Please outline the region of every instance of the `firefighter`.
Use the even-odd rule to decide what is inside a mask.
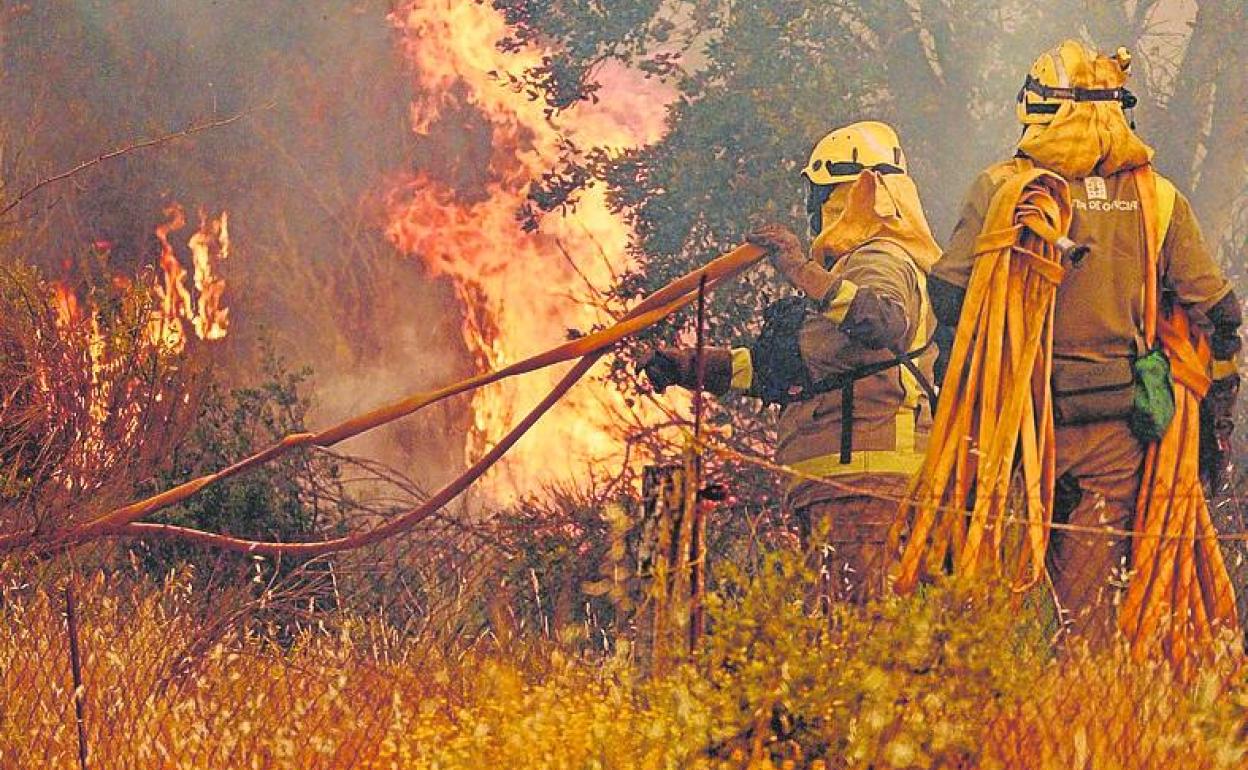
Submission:
[[[1134,170],[1150,165],[1154,152],[1135,133],[1125,114],[1136,102],[1125,86],[1131,56],[1122,48],[1112,57],[1102,56],[1078,42],[1068,40],[1036,59],[1017,97],[1017,116],[1023,128],[1015,159],[988,167],[972,183],[946,252],[933,269],[928,286],[938,320],[939,376],[946,361],[974,261],[975,243],[995,191],[1026,163],[1056,172],[1069,182],[1073,211],[1070,239],[1088,249],[1064,258],[1065,276],[1057,288],[1052,383],[1056,423],[1057,497],[1055,520],[1080,527],[1131,529],[1146,447],[1132,431],[1130,414],[1139,368],[1134,363],[1150,353],[1143,344],[1143,292],[1146,270],[1158,269],[1164,302],[1174,302],[1196,312],[1210,333],[1214,357],[1213,384],[1202,405],[1202,473],[1215,479],[1227,462],[1232,411],[1239,383],[1235,358],[1239,350],[1240,305],[1205,243],[1188,200],[1157,174],[1153,176],[1157,199],[1173,202],[1155,220],[1163,234],[1159,264],[1149,265],[1144,216]],[[1064,618],[1073,631],[1095,637],[1111,632],[1115,596],[1124,586],[1129,545],[1127,537],[1054,529],[1049,552],[1049,569]]]
[[[713,394],[742,393],[780,404],[776,460],[800,473],[787,491],[786,502],[800,523],[805,547],[812,549],[812,533],[827,530],[828,543],[819,549],[830,598],[860,602],[879,591],[884,579],[884,538],[910,477],[922,463],[932,399],[930,374],[936,348],[927,344],[935,325],[926,293],[926,274],[939,255],[895,131],[881,122],[859,122],[831,132],[817,143],[803,171],[812,244],[805,252],[797,236],[781,225],[765,225],[746,238],[766,250],[775,269],[801,293],[775,303],[765,311],[762,331],[753,345],[736,349],[708,348],[704,353],[704,388]],[[695,350],[659,349],[640,366],[658,392],[670,385],[696,388]]]

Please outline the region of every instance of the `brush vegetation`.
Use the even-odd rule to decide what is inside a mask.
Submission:
[[[710,606],[711,635],[696,656],[657,675],[632,645],[617,636],[605,651],[585,623],[503,641],[487,635],[470,645],[419,644],[372,614],[327,613],[292,634],[275,635],[253,599],[200,593],[186,572],[175,572],[159,587],[131,571],[100,571],[77,582],[91,767],[621,768],[752,767],[997,768],[1237,768],[1248,762],[1248,683],[1229,655],[1208,666],[1191,682],[1179,683],[1165,667],[1132,664],[1122,648],[1093,653],[1074,647],[1054,651],[1043,611],[982,589],[940,584],[912,598],[889,598],[860,611],[841,610],[831,619],[805,610],[812,581],[795,553],[778,552],[750,574],[726,575]],[[6,580],[0,636],[0,767],[75,766],[77,743],[62,594],[49,588],[20,587]]]

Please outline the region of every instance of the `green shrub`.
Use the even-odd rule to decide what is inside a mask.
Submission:
[[[207,487],[188,500],[152,516],[153,521],[265,541],[302,541],[344,533],[344,518],[353,507],[337,460],[328,455],[302,451],[291,453],[218,484]],[[292,371],[269,347],[263,349],[257,385],[228,388],[213,380],[205,385],[191,429],[174,449],[166,466],[134,493],[144,497],[218,470],[275,443],[288,434],[304,431],[309,401],[304,393],[311,370]],[[192,565],[200,583],[227,586],[251,583],[259,587],[269,584],[277,574],[290,574],[301,566],[301,559],[274,561],[190,545],[174,540],[150,540],[133,546],[150,574],[161,576],[183,565]],[[323,575],[303,571],[302,578],[324,583]]]
[[[774,759],[821,758],[854,766],[957,766],[976,753],[982,716],[996,704],[1026,693],[1050,659],[1038,614],[1016,612],[1016,602],[1003,593],[950,584],[930,587],[917,596],[880,599],[864,611],[842,606],[829,618],[808,609],[816,578],[795,553],[781,552],[768,556],[762,570],[750,579],[731,580],[712,601],[712,633],[704,661],[717,694],[718,741],[727,752]]]

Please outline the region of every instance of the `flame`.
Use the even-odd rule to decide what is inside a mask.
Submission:
[[[160,247],[160,274],[150,289],[160,302],[144,322],[154,353],[178,355],[184,351],[187,339],[184,322],[189,321],[197,338],[208,341],[224,338],[228,327],[228,309],[222,303],[225,281],[216,274],[215,266],[229,255],[228,217],[226,213],[215,219],[200,213],[200,227],[188,242],[194,267],[195,298],[186,285],[187,272],[175,254],[169,236],[187,225],[182,207],[174,203],[163,211],[167,219],[154,230]],[[139,402],[130,402],[127,413],[109,414],[115,408],[114,389],[127,387],[127,353],[108,338],[102,327],[99,310],[90,293],[84,301],[66,279],[51,282],[51,304],[59,332],[86,352],[90,387],[79,392],[79,406],[90,418],[85,435],[81,436],[81,457],[104,456],[113,451],[103,436],[102,427],[109,418],[127,427],[117,439],[128,440],[139,425]],[[126,290],[134,284],[128,277],[116,273],[110,278],[115,289]],[[98,240],[92,246],[105,257],[112,245]],[[39,387],[46,392],[54,386],[41,371]],[[66,482],[71,485],[82,482],[71,477]]]
[[[509,31],[503,17],[488,4],[467,0],[412,3],[391,16],[419,87],[411,109],[412,129],[430,142],[450,141],[437,121],[452,111],[474,110],[491,132],[484,194],[468,197],[426,170],[417,171],[392,193],[388,235],[401,250],[422,260],[432,274],[451,277],[465,311],[463,336],[479,368],[496,368],[556,344],[573,330],[586,330],[611,320],[591,298],[609,287],[628,264],[629,226],[611,210],[600,185],[587,189],[573,210],[544,218],[535,232],[525,232],[516,218],[532,185],[553,169],[565,143],[620,150],[650,143],[662,137],[671,91],[622,66],[603,66],[599,99],[550,118],[545,105],[512,87],[497,73],[520,73],[541,63],[547,52],[535,47],[498,49]],[[635,411],[619,393],[600,383],[586,382],[576,388],[510,452],[492,486],[494,495],[507,498],[545,483],[585,476],[584,468],[623,456],[619,430],[611,430],[611,415]],[[477,458],[551,388],[561,371],[531,374],[478,392],[473,401],[474,428],[467,442],[468,461]]]
[[[64,329],[75,325],[81,321],[84,317],[81,305],[76,294],[66,281],[60,280],[52,282],[53,298],[53,306],[56,313],[58,325]]]
[[[162,275],[153,289],[160,305],[149,326],[150,338],[173,352],[182,352],[188,337],[183,321],[189,321],[196,337],[202,340],[217,340],[225,337],[228,329],[228,310],[223,303],[225,281],[216,274],[215,265],[229,257],[228,211],[215,218],[210,218],[201,210],[199,228],[187,242],[192,258],[195,299],[187,285],[187,272],[176,255],[170,236],[186,226],[186,216],[181,204],[173,203],[164,209],[166,220],[154,229],[160,248],[159,265]]]
[[[92,305],[84,306],[71,286],[64,280],[52,281],[52,302],[56,315],[56,324],[62,334],[75,336],[87,353],[90,369],[90,389],[82,394],[86,413],[91,417],[92,434],[84,442],[88,449],[103,445],[97,431],[107,417],[107,405],[112,389],[112,383],[108,370],[110,362],[109,350],[100,326],[97,309]],[[53,386],[41,375],[41,387],[46,390]]]
[[[226,282],[215,274],[214,265],[217,261],[228,259],[229,253],[228,212],[223,212],[218,219],[209,219],[201,212],[201,227],[189,240],[188,245],[191,251],[194,274],[193,282],[198,296],[195,315],[192,320],[197,336],[205,340],[217,340],[225,337],[228,329],[229,312],[222,302]]]

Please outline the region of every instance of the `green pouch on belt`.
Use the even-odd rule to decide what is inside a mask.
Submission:
[[[1170,364],[1164,352],[1159,348],[1131,360],[1135,383],[1135,394],[1129,422],[1132,431],[1137,438],[1146,443],[1159,441],[1165,433],[1175,415],[1175,399]]]

